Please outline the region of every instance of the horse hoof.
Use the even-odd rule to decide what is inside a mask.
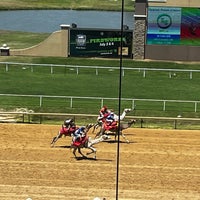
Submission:
[[[130,112],[132,110],[130,109],[125,109],[125,112]]]

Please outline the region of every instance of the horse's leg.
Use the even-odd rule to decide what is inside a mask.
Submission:
[[[62,135],[59,130],[57,137],[56,135],[52,140],[51,144],[52,148],[56,142],[59,138],[61,138]]]
[[[101,136],[102,135],[101,130],[100,131],[96,133],[95,138],[97,138]]]
[[[78,148],[78,152],[83,156],[81,157],[88,158],[81,152],[81,148]]]
[[[103,135],[104,133],[105,135],[105,129],[101,126],[99,133],[98,131],[95,137],[95,139]]]
[[[94,159],[96,159],[96,149],[94,147],[90,146],[91,147],[87,147],[92,151],[90,152],[88,152],[87,155],[89,155],[93,153],[94,153]]]
[[[118,134],[118,132],[116,131],[115,136],[115,140],[116,142],[116,138]]]
[[[127,113],[131,111],[131,109],[126,109],[128,108],[124,109],[123,113],[120,115],[120,120],[123,120],[125,118],[126,114]]]
[[[77,148],[74,148],[73,151],[73,153],[76,159],[76,152]]]
[[[126,140],[127,143],[130,143],[128,139],[126,137],[122,132],[122,130],[120,133],[122,137]]]
[[[123,120],[124,119],[126,115],[126,111],[124,110],[122,114],[120,116],[120,120]]]
[[[94,133],[96,129],[98,129],[100,126],[101,128],[102,122],[98,122],[93,126],[93,130],[92,133]]]
[[[126,139],[126,136],[121,132],[123,131],[120,131],[120,135],[125,139],[127,143],[130,143],[128,139]],[[115,140],[116,142],[116,138],[118,134],[118,132],[116,132],[115,136]]]
[[[94,133],[98,126],[98,123],[94,124],[92,133]]]

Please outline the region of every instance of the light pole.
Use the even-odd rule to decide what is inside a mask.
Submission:
[[[122,0],[121,7],[121,33],[120,50],[120,59],[119,66],[120,70],[119,77],[119,86],[118,103],[118,132],[117,137],[118,135],[117,144],[117,155],[116,172],[116,200],[118,200],[119,186],[119,172],[120,154],[120,123],[121,125],[120,118],[121,106],[121,102],[122,80],[122,66],[123,56],[122,52],[123,48],[123,39],[124,27],[123,23],[124,13],[124,0]]]

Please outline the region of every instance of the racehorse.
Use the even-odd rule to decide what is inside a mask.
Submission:
[[[62,125],[62,126],[57,135],[58,136],[53,137],[51,144],[51,147],[53,147],[57,140],[63,136],[64,134],[65,138],[67,136],[71,137],[73,134],[79,127],[75,126],[75,125],[69,128],[66,127]],[[86,126],[86,132],[90,131],[89,130],[93,125],[94,124],[89,124],[87,125]]]
[[[118,121],[120,117],[120,120],[120,121],[124,119],[127,113],[131,111],[133,109],[126,108],[127,109],[124,109],[122,114],[121,114],[119,118],[119,116],[114,113],[114,120],[117,121]],[[94,125],[92,133],[94,133],[95,129],[96,129],[102,126],[102,125],[104,121],[103,120],[99,120],[97,117],[97,123]]]
[[[109,132],[114,133],[115,135],[115,141],[118,134],[118,130],[120,132],[119,134],[125,139],[128,144],[129,142],[128,138],[127,140],[126,137],[122,132],[123,130],[128,128],[132,126],[132,123],[133,125],[136,121],[137,120],[133,119],[127,122],[122,122],[120,123],[120,127],[116,126],[111,127],[107,126],[104,123],[101,127],[100,131],[96,134],[95,138],[97,138],[105,134],[109,134]]]
[[[102,135],[99,137],[95,139],[91,139],[93,138],[87,136],[86,134],[82,139],[82,140],[78,142],[74,142],[72,143],[71,148],[73,148],[73,153],[75,157],[76,158],[77,158],[76,153],[77,149],[80,155],[81,154],[83,158],[87,158],[87,156],[86,156],[81,152],[81,148],[87,148],[91,150],[91,152],[88,152],[87,155],[94,153],[94,159],[96,159],[96,149],[92,146],[95,144],[99,143],[108,139],[110,139],[110,136],[106,135]]]

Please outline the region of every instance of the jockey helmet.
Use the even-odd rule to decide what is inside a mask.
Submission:
[[[107,110],[107,106],[103,105],[105,106],[103,106],[104,110]]]
[[[81,129],[79,130],[84,131],[86,127],[84,126],[83,126],[79,128]]]
[[[68,119],[63,122],[65,123],[63,124],[68,125],[73,122],[73,119]]]
[[[114,112],[110,112],[110,115],[113,116],[114,116]]]
[[[100,112],[104,112],[103,113],[107,111],[107,106],[103,106],[100,110]]]

